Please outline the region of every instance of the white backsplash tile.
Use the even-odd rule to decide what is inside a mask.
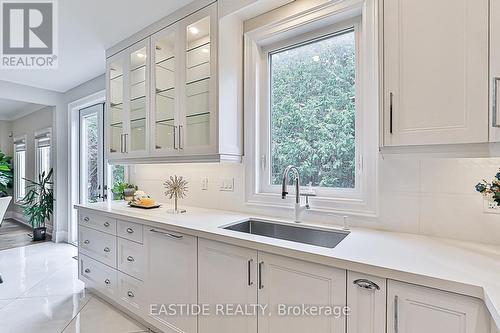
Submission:
[[[500,215],[488,214],[483,213],[481,196],[474,191],[475,184],[483,179],[490,179],[497,171],[500,166],[500,158],[419,158],[411,156],[403,157],[379,159],[379,216],[375,218],[349,217],[351,225],[379,229],[488,243],[500,244]],[[156,200],[168,204],[172,204],[164,195],[163,183],[168,176],[177,175],[185,177],[189,183],[189,191],[186,199],[181,200],[180,205],[189,205],[202,207],[246,212],[286,218],[291,218],[293,213],[291,209],[272,209],[246,205],[245,200],[245,168],[243,164],[174,164],[170,165],[142,165],[132,166],[131,181],[147,192]],[[342,223],[341,218],[329,216],[324,214],[308,212],[305,216],[306,221],[329,225],[338,225]],[[219,191],[222,178],[234,178],[234,192]],[[201,180],[208,176],[208,190],[202,190]]]

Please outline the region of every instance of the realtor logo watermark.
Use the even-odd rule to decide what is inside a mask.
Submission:
[[[2,24],[1,60],[0,67],[4,69],[6,68],[19,69],[48,69],[57,68],[58,64],[57,49],[57,27],[56,2],[49,0],[42,1],[33,0],[29,2],[24,2],[12,0],[0,0]]]

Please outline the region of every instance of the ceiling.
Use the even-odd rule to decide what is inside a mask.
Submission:
[[[17,119],[34,112],[39,110],[45,107],[45,105],[36,104],[5,99],[0,98],[0,120],[7,120],[9,121]]]
[[[105,50],[158,20],[170,14],[194,0],[104,0],[73,0],[71,1],[58,1],[59,61],[59,68],[55,70],[0,70],[0,79],[6,81],[62,92],[66,91],[104,73],[105,69]]]

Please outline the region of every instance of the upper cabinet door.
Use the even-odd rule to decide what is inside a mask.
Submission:
[[[126,59],[122,53],[109,58],[107,61],[106,70],[107,93],[106,110],[107,117],[106,118],[107,128],[106,133],[108,150],[107,151],[107,155],[110,160],[119,158],[125,155],[124,147],[125,129],[124,125],[125,121],[124,100],[125,82],[124,75],[126,64]]]
[[[469,143],[488,142],[488,0],[422,0],[418,1],[400,0],[384,0],[384,145],[389,146]]]
[[[151,129],[151,151],[153,155],[172,155],[177,153],[179,149],[179,107],[178,88],[180,84],[180,73],[178,64],[182,53],[180,51],[180,35],[177,23],[157,33],[151,37],[152,63],[152,70]]]
[[[500,142],[500,0],[490,0],[490,93],[490,141],[492,142]]]
[[[179,147],[184,154],[205,153],[216,153],[216,124],[217,114],[216,91],[216,66],[217,6],[216,3],[190,16],[181,22],[181,37],[183,41],[183,55],[181,62],[183,86],[181,93],[181,117],[179,127]]]
[[[127,52],[128,53],[127,60],[126,95],[125,93],[127,103],[126,108],[128,112],[125,150],[128,157],[138,157],[147,156],[149,144],[149,90],[150,68],[148,59],[150,55],[150,49],[149,38],[130,47]]]

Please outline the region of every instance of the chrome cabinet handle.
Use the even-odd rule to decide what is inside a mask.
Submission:
[[[127,293],[128,297],[132,298],[135,297],[134,293],[132,291],[128,291]]]
[[[399,331],[399,322],[398,324],[399,317],[399,313],[398,306],[399,300],[397,295],[395,295],[394,298],[394,329],[395,333],[398,333]]]
[[[493,91],[493,98],[492,117],[492,127],[500,127],[500,123],[498,123],[498,102],[499,104],[498,95],[498,82],[500,81],[500,77],[496,77],[494,78]]]
[[[86,222],[89,222],[90,218],[89,220],[89,217],[84,217],[84,219],[82,219]]]
[[[126,152],[124,150],[124,134],[121,134],[120,139],[120,152],[122,153]]]
[[[92,271],[88,268],[87,269],[86,268],[84,272],[88,274],[89,273]]]
[[[251,276],[251,266],[253,262],[253,259],[249,259],[248,262],[248,286],[252,286],[253,284],[253,282]]]
[[[258,271],[259,269],[259,282],[258,280],[259,284],[259,288],[260,290],[264,288],[262,276],[263,267],[264,263],[262,260],[259,264]]]
[[[128,228],[126,229],[127,233],[131,234],[135,232],[134,231],[132,228]]]
[[[183,126],[181,125],[179,125],[179,149],[184,149],[183,144],[182,136],[182,132]]]
[[[105,247],[104,250],[104,252],[109,253],[110,252],[110,248],[109,247]]]
[[[176,151],[178,149],[177,146],[177,137],[176,132],[177,126],[173,126],[173,147]]]
[[[390,92],[390,109],[389,107],[390,115],[390,122],[389,126],[390,128],[390,134],[394,133],[393,132],[393,94],[394,93]]]
[[[104,224],[105,227],[109,227],[110,225],[110,224],[107,220]]]
[[[132,256],[128,256],[127,259],[127,261],[132,262],[136,261],[135,260]]]
[[[375,283],[369,280],[365,279],[356,279],[358,280],[354,280],[353,283],[354,284],[363,289],[372,290],[380,290],[380,287]]]
[[[106,285],[110,285],[111,283],[112,282],[108,279],[107,279],[104,281]]]
[[[150,229],[150,233],[151,232],[162,234],[175,239],[182,239],[183,237],[184,236],[178,235],[176,235],[166,232],[159,231],[155,229]]]
[[[85,239],[84,244],[88,244],[91,242],[88,240],[86,240]]]

